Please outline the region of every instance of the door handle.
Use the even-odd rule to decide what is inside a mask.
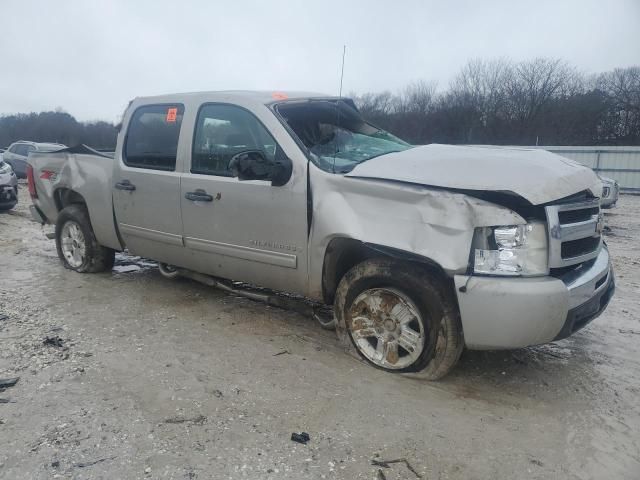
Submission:
[[[133,191],[137,189],[136,188],[130,181],[125,179],[120,181],[115,184],[115,188],[121,190],[129,191]]]
[[[197,189],[196,191],[190,192],[185,193],[185,199],[192,201],[197,201],[210,202],[214,200],[213,196],[208,194],[203,189]]]

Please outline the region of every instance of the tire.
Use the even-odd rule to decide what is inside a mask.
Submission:
[[[92,228],[88,213],[85,206],[81,204],[73,204],[66,207],[59,213],[55,228],[55,233],[57,253],[65,268],[81,273],[94,273],[112,270],[116,254],[114,250],[100,245],[97,241]]]
[[[442,378],[455,366],[463,350],[464,341],[458,309],[453,294],[442,278],[419,265],[385,258],[365,260],[348,271],[339,283],[334,306],[337,322],[337,330],[344,342],[349,342],[363,359],[377,368],[396,373],[415,373],[420,379],[435,380]]]

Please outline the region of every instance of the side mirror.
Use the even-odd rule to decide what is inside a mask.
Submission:
[[[281,186],[286,184],[291,176],[292,170],[291,160],[284,156],[280,159],[273,161],[268,160],[262,150],[248,150],[234,155],[229,162],[229,169],[234,177],[236,177],[240,180],[264,180],[271,181],[273,186]]]

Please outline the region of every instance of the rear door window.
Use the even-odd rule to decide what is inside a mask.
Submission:
[[[185,106],[178,104],[164,104],[162,105],[151,105],[138,108],[134,113],[129,123],[125,144],[123,159],[125,164],[132,167],[169,171],[175,171],[179,135]]]

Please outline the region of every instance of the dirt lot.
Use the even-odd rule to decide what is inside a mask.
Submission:
[[[611,230],[608,240],[615,262],[618,290],[607,312],[582,332],[556,344],[508,352],[465,352],[457,369],[441,383],[427,383],[375,370],[344,352],[333,335],[303,316],[228,295],[188,280],[167,281],[152,264],[120,255],[117,268],[111,274],[83,275],[64,270],[56,257],[54,242],[45,238],[45,230],[29,220],[24,188],[20,206],[14,212],[0,215],[0,313],[9,317],[0,321],[0,378],[20,376],[19,384],[0,393],[0,478],[209,479],[309,479],[472,479],[514,478],[640,479],[640,248],[640,197],[623,196],[617,208],[607,215]],[[292,432],[307,431],[312,439],[305,447],[289,440]],[[390,463],[387,468],[372,465],[372,460],[406,458],[416,474],[404,463]]]

